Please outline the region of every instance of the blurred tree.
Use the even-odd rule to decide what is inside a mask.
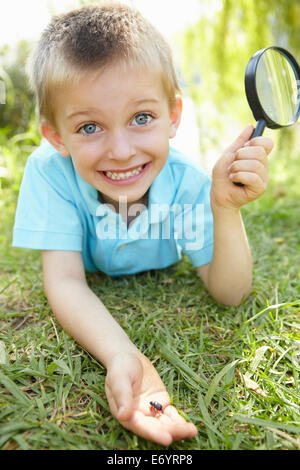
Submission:
[[[253,116],[246,100],[244,89],[244,75],[246,66],[251,56],[258,50],[271,45],[281,46],[289,50],[297,59],[300,55],[300,0],[229,0],[200,0],[202,7],[206,5],[206,11],[196,25],[189,28],[184,34],[181,40],[183,69],[185,79],[188,84],[189,91],[198,105],[199,124],[202,136],[201,141],[201,150],[205,153],[207,149],[218,143],[221,134],[226,135],[230,134],[235,126],[239,127],[249,122],[254,123]],[[292,133],[289,129],[278,132],[276,137],[280,136],[285,146],[291,141]],[[201,77],[196,80],[195,76]]]
[[[17,43],[15,47],[6,45],[0,49],[0,79],[4,81],[6,92],[6,100],[5,104],[0,105],[0,129],[9,137],[26,131],[29,125],[29,121],[33,118],[35,109],[35,98],[33,93],[29,88],[25,70],[25,66],[31,45],[27,41],[23,40]]]

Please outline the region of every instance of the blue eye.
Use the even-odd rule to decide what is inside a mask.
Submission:
[[[88,123],[81,127],[79,130],[80,131],[84,130],[84,135],[91,135],[95,133],[96,129],[98,126],[96,124],[92,123]]]
[[[140,113],[135,116],[133,121],[135,122],[137,126],[144,126],[150,123],[153,118],[151,114],[147,113]]]

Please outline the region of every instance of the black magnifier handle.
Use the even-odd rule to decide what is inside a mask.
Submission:
[[[254,137],[261,136],[263,133],[266,126],[266,122],[263,118],[258,120],[255,128],[249,140],[253,139]]]
[[[256,137],[261,136],[266,126],[266,121],[263,119],[259,119],[257,122],[256,126],[249,140],[250,140]],[[244,184],[243,183],[235,182],[233,183],[237,186],[244,186]]]

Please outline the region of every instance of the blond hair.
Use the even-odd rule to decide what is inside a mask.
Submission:
[[[54,95],[56,91],[80,80],[89,71],[97,70],[116,62],[160,71],[164,88],[171,107],[180,91],[173,63],[171,49],[161,33],[154,28],[139,12],[123,4],[109,2],[98,5],[92,4],[54,17],[42,34],[40,39],[28,60],[27,68],[30,84],[36,94],[38,111],[40,117],[55,125]]]

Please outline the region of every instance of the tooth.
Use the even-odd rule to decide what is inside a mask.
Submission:
[[[131,171],[123,172],[119,172],[117,173],[109,171],[106,172],[107,177],[108,177],[114,180],[120,180],[128,178],[134,176],[138,174],[142,171],[142,166],[139,166],[139,167]]]

